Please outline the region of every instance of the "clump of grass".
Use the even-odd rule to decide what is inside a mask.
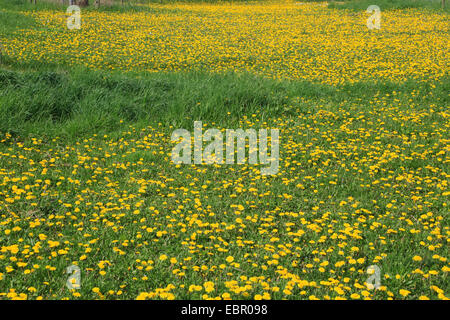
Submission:
[[[121,119],[128,123],[139,121],[160,121],[183,122],[187,116],[208,118],[214,120],[222,118],[225,109],[235,117],[245,114],[250,114],[263,107],[267,113],[273,114],[282,106],[287,104],[288,99],[282,95],[287,91],[283,84],[259,79],[253,76],[217,75],[210,75],[198,73],[184,74],[155,74],[134,76],[79,70],[70,74],[55,71],[21,72],[2,70],[0,74],[1,108],[0,131],[24,134],[27,129],[40,131],[59,126],[70,126],[78,133],[87,130],[113,130]],[[277,88],[282,90],[277,93]]]

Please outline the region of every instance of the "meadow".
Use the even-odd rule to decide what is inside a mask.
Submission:
[[[365,24],[369,15],[354,2],[335,3],[317,2],[299,4],[291,1],[236,3],[160,3],[82,9],[82,29],[67,29],[65,7],[58,4],[0,0],[0,299],[443,299],[449,299],[449,185],[449,12],[434,6],[394,6],[382,11],[381,29],[369,30]],[[259,165],[176,165],[171,162],[171,132],[181,127],[191,131],[195,120],[201,120],[205,128],[278,128],[280,132],[280,167],[276,175],[262,177]],[[82,274],[79,288],[67,289],[67,266],[78,265]],[[376,290],[366,285],[369,265],[381,268],[380,287]]]

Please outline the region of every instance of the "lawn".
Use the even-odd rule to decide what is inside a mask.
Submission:
[[[22,1],[0,1],[0,299],[449,299],[449,238],[449,96],[449,13],[436,7],[381,7],[381,29],[369,30],[365,22],[370,14],[349,4],[299,3],[289,1],[237,3],[152,3],[138,6],[82,8],[82,28],[68,30],[64,5],[46,3],[33,6]],[[261,164],[174,164],[171,159],[173,130],[184,128],[192,133],[194,121],[202,121],[204,129],[280,129],[280,159],[276,175],[261,175]],[[81,277],[76,289],[66,287],[69,266],[79,266]],[[370,287],[368,268],[375,265],[380,269],[378,289]]]

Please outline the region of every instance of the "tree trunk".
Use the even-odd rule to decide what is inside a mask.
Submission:
[[[89,0],[80,0],[79,2],[79,6],[82,7],[90,6],[89,5]]]

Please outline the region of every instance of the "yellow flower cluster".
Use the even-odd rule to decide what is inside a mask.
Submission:
[[[213,299],[276,299],[289,298],[320,299],[401,299],[406,298],[447,299],[448,252],[449,230],[447,218],[449,145],[447,136],[449,114],[438,110],[431,104],[426,111],[413,100],[392,105],[385,102],[392,98],[387,95],[374,97],[363,106],[346,102],[336,106],[320,106],[310,112],[297,111],[298,118],[281,118],[262,124],[259,113],[242,119],[238,127],[270,126],[279,128],[282,139],[280,169],[276,176],[260,176],[258,165],[175,165],[170,162],[172,127],[160,125],[141,127],[132,126],[114,137],[96,135],[71,143],[55,138],[49,144],[40,139],[17,140],[7,134],[2,140],[0,181],[0,298],[100,298],[177,299],[190,298]],[[65,281],[64,268],[76,263],[81,270],[81,290],[60,290]],[[367,271],[369,265],[381,266],[380,286],[376,291],[365,283],[370,275]],[[408,128],[408,134],[395,128]]]
[[[215,72],[232,71],[255,73],[274,78],[304,79],[331,84],[371,79],[402,81],[409,78],[420,79],[439,79],[448,72],[449,26],[447,16],[418,10],[382,11],[381,30],[369,30],[365,24],[369,15],[365,12],[354,13],[342,10],[329,10],[322,4],[309,3],[301,5],[291,2],[258,4],[188,4],[152,5],[150,12],[110,12],[82,11],[82,26],[80,30],[69,30],[66,26],[67,15],[63,12],[41,11],[29,14],[38,21],[39,28],[18,30],[14,36],[4,40],[5,51],[12,57],[20,61],[34,60],[53,63],[64,63],[106,69],[161,71],[207,70]]]

